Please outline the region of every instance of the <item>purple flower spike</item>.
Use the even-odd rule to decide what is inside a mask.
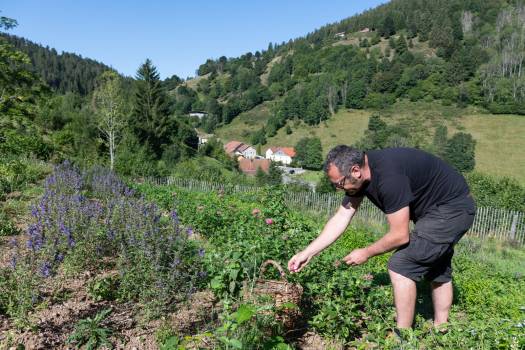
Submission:
[[[63,261],[64,257],[65,256],[61,253],[57,253],[55,256],[55,262],[60,263]]]
[[[43,263],[40,269],[40,271],[41,275],[45,278],[48,278],[51,274],[51,264],[47,261]]]
[[[38,210],[36,206],[35,205],[31,205],[31,213],[32,217],[36,217],[34,218],[38,217]]]
[[[68,246],[70,247],[74,247],[76,243],[72,236],[70,234],[68,237]]]
[[[174,223],[178,225],[179,224],[179,220],[177,212],[174,210],[173,210],[170,215]]]
[[[71,234],[71,232],[69,228],[67,227],[61,222],[60,225],[60,231],[65,235],[70,236]]]
[[[199,248],[198,253],[198,254],[200,257],[204,257],[205,253],[205,250],[203,248]]]

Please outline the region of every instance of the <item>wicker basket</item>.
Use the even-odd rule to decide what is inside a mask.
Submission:
[[[286,280],[285,273],[279,263],[273,260],[267,260],[261,264],[259,277],[255,282],[253,288],[249,288],[247,281],[244,281],[243,290],[243,300],[250,301],[260,305],[261,297],[266,297],[272,299],[275,307],[279,310],[277,314],[277,319],[283,322],[285,328],[292,328],[295,322],[300,315],[299,305],[301,300],[303,289],[300,285],[291,283]],[[270,264],[277,268],[281,276],[281,280],[269,280],[261,278]],[[298,306],[294,308],[281,307],[287,303],[292,303]]]

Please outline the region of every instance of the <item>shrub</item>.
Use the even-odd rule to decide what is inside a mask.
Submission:
[[[17,234],[21,232],[19,230],[13,222],[1,208],[0,210],[0,236],[9,236]]]
[[[517,183],[517,181],[506,177],[498,178],[477,172],[472,172],[465,175],[471,191],[476,201],[477,207],[492,207],[503,208],[525,212],[525,188]]]
[[[24,189],[29,183],[34,183],[44,177],[48,173],[48,169],[46,165],[32,159],[21,157],[5,157],[0,159],[0,200],[4,199],[6,194],[15,191]]]
[[[0,135],[0,154],[6,154],[18,156],[31,156],[31,155],[44,160],[49,159],[52,152],[52,147],[41,139],[42,138],[37,134],[26,135],[14,130],[11,130]]]

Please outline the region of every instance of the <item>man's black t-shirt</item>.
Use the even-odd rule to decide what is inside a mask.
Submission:
[[[432,206],[439,205],[468,194],[470,189],[462,175],[438,157],[420,150],[408,148],[390,148],[381,150],[375,150],[366,152],[371,175],[371,181],[352,197],[365,196],[386,214],[392,213],[406,206],[410,208],[410,217],[414,222],[424,215]],[[349,201],[349,194],[343,198],[343,206],[347,205]]]

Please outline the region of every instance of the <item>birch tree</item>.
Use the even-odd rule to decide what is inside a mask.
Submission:
[[[108,71],[101,74],[100,83],[93,95],[93,105],[97,121],[97,126],[102,134],[104,141],[108,146],[110,159],[110,167],[113,171],[114,166],[116,147],[121,137],[122,132],[125,125],[124,112],[124,102],[122,92],[121,80],[117,73],[112,71]]]

